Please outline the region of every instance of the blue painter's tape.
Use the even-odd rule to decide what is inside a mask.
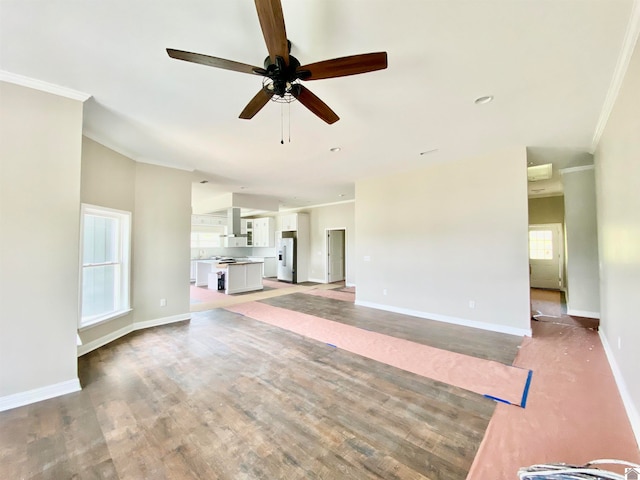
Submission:
[[[512,403],[507,400],[502,399],[498,397],[493,396],[486,394],[484,394],[484,397],[488,398],[495,401],[504,403],[510,405],[512,405]]]
[[[336,345],[328,343],[327,344],[327,345],[333,347],[333,348],[337,348]]]
[[[525,409],[532,378],[532,370],[529,370],[528,376],[526,381],[520,406]]]

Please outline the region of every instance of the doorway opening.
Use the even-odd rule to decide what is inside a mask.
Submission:
[[[564,286],[564,277],[563,273],[564,257],[564,251],[562,237],[562,224],[558,223],[546,224],[529,225],[529,252],[530,274],[530,288],[561,290]]]
[[[338,229],[326,229],[327,244],[326,249],[327,254],[326,259],[327,283],[332,283],[346,280],[346,268],[345,264],[346,254],[346,229],[340,228]]]

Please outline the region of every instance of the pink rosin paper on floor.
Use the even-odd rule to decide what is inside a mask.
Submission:
[[[496,362],[477,358],[432,347],[347,325],[337,322],[257,302],[251,302],[228,307],[227,310],[264,322],[337,347],[342,349],[428,378],[465,389],[480,394],[499,398],[517,405],[521,402],[529,371]]]
[[[517,478],[518,468],[541,463],[565,463],[581,465],[591,460],[602,458],[617,459],[640,463],[640,452],[597,331],[584,328],[533,322],[533,338],[526,338],[513,364],[534,370],[535,389],[531,390],[526,409],[515,409],[498,404],[466,480],[508,479]],[[625,468],[608,466],[602,468],[623,473]]]
[[[347,292],[335,290],[313,289],[315,290],[309,290],[301,293],[327,298],[354,303],[355,299],[354,293]]]

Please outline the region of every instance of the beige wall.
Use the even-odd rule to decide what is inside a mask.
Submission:
[[[84,346],[101,344],[113,336],[138,328],[146,323],[161,323],[189,316],[189,279],[191,199],[191,183],[187,172],[169,168],[137,163],[85,137],[83,141],[82,176],[82,201],[88,203],[132,212],[132,285],[131,294],[133,311],[129,314],[84,330],[80,333]],[[166,299],[166,307],[160,307],[160,299]]]
[[[640,443],[640,378],[637,371],[640,360],[640,322],[638,318],[638,303],[640,288],[640,134],[640,48],[637,44],[618,97],[595,154],[600,271],[601,315],[601,334],[609,346],[618,380],[637,438]]]
[[[135,211],[135,162],[128,158],[86,137],[83,137],[82,150],[81,202],[131,212]],[[129,314],[81,331],[80,336],[84,346],[120,330],[133,327],[134,311]],[[136,257],[132,256],[132,264]]]
[[[434,165],[419,171],[357,182],[355,214],[356,236],[357,303],[449,321],[518,334],[529,332],[528,251],[526,152],[524,148],[499,152],[493,155]],[[475,308],[470,308],[469,301],[475,302]]]
[[[190,282],[190,238],[191,216],[191,180],[188,172],[152,165],[137,163],[136,168],[135,209],[133,221],[133,281],[133,303],[135,323],[145,322],[177,316],[188,317],[190,306],[189,296]],[[160,299],[166,299],[166,307],[160,307]]]
[[[327,282],[327,270],[326,266],[327,250],[326,229],[346,229],[345,248],[345,264],[346,284],[355,286],[355,204],[351,202],[314,208],[309,210],[310,218],[310,243],[309,276],[311,281]]]
[[[542,224],[559,223],[564,224],[564,200],[563,196],[552,196],[554,197],[532,198],[528,200],[528,208],[529,224]]]
[[[598,248],[596,210],[595,176],[593,167],[577,167],[563,170],[563,180],[565,211],[565,227],[567,258],[566,263],[567,285],[567,309],[569,314],[586,317],[599,318],[600,314],[599,289]]]
[[[59,395],[66,389],[56,390],[55,386],[77,384],[76,335],[78,317],[78,264],[82,111],[82,102],[0,81],[0,407],[4,397],[19,395],[31,390],[53,388]]]

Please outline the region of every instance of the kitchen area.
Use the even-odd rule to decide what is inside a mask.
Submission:
[[[264,289],[263,279],[293,283],[306,280],[306,269],[299,260],[301,252],[305,256],[308,248],[308,214],[291,214],[278,216],[243,218],[239,207],[231,207],[219,212],[208,214],[192,215],[191,246],[191,285],[230,295]],[[298,223],[305,230],[300,243],[298,228]]]

